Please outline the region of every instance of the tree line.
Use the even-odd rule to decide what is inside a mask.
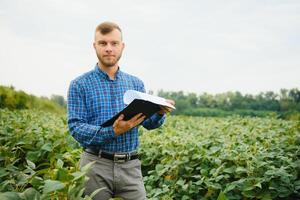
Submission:
[[[33,95],[28,94],[23,91],[16,91],[14,87],[12,86],[0,86],[0,109],[4,109],[4,108],[12,110],[17,109],[35,109],[47,111],[61,114],[65,113],[66,103],[66,102],[62,96],[56,95],[52,95],[51,98],[43,97],[37,97]]]
[[[182,91],[173,92],[160,90],[157,93],[158,96],[175,100],[176,104],[176,109],[171,114],[178,115],[201,116],[223,117],[232,115],[249,116],[266,117],[268,116],[286,119],[293,119],[300,120],[300,91],[296,88],[291,89],[281,89],[279,93],[276,93],[272,91],[262,92],[256,95],[248,94],[243,94],[240,92],[229,92],[212,95],[205,92],[201,94],[191,93],[186,93]],[[57,95],[52,95],[50,98],[46,97],[37,97],[33,95],[30,95],[22,91],[16,91],[14,87],[0,86],[0,108],[17,109],[39,109],[59,113],[66,113],[66,101],[63,96]],[[154,94],[153,90],[148,93]]]
[[[174,110],[173,114],[178,115],[208,116],[225,116],[237,114],[243,116],[257,116],[261,117],[270,116],[275,116],[281,118],[290,119],[288,118],[300,119],[300,91],[296,88],[291,89],[281,89],[279,93],[276,93],[272,91],[262,92],[256,95],[248,94],[243,95],[241,92],[228,92],[214,95],[206,93],[198,95],[195,93],[184,93],[183,91],[175,92],[170,92],[161,90],[156,94],[159,96],[175,100],[176,104],[176,110]]]

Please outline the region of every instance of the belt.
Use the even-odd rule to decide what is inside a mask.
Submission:
[[[139,156],[136,152],[128,153],[111,153],[99,150],[98,150],[91,148],[87,148],[83,150],[86,152],[95,155],[99,157],[108,159],[118,163],[121,163],[126,162],[130,160],[138,159],[139,157]]]

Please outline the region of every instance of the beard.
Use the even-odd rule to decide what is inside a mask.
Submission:
[[[97,56],[102,66],[107,67],[112,67],[116,65],[120,59],[122,55],[122,51],[119,55],[115,56],[108,57],[106,56],[102,56],[97,53]]]

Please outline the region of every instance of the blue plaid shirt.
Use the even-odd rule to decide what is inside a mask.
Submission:
[[[145,92],[144,85],[142,81],[138,78],[118,70],[114,80],[111,80],[108,75],[104,72],[96,65],[94,70],[88,72],[71,81],[68,93],[68,123],[69,129],[72,135],[84,148],[90,147],[100,149],[104,151],[115,152],[131,152],[136,150],[139,144],[138,139],[138,127],[135,127],[123,134],[116,136],[113,130],[112,126],[106,127],[100,127],[101,124],[112,117],[126,107],[123,101],[123,96],[126,91],[130,89],[136,90],[141,92]],[[153,129],[162,125],[165,119],[165,115],[154,114],[153,116],[143,122],[142,125],[147,129]]]

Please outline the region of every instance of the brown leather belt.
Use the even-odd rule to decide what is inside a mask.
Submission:
[[[98,150],[91,148],[87,148],[83,150],[86,152],[95,155],[99,157],[108,159],[119,163],[126,162],[130,160],[138,159],[139,157],[139,156],[136,152],[128,153],[111,153],[99,150]]]

